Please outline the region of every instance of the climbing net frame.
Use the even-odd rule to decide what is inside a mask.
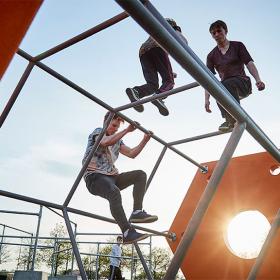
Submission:
[[[16,53],[30,62],[27,66],[0,117],[0,126],[1,128],[29,76],[35,65],[36,66],[109,111],[110,114],[88,157],[76,178],[68,195],[62,205],[49,202],[22,195],[0,190],[0,195],[60,210],[62,211],[77,263],[83,280],[87,278],[82,262],[80,254],[70,221],[68,213],[73,213],[112,223],[116,223],[113,219],[79,210],[68,206],[77,188],[90,161],[115,114],[145,133],[149,131],[120,112],[124,110],[178,93],[199,86],[204,88],[237,120],[237,124],[233,130],[227,144],[199,202],[195,211],[183,235],[163,280],[174,279],[211,200],[242,135],[245,130],[275,159],[280,163],[280,153],[278,149],[254,121],[240,105],[236,103],[229,93],[191,49],[176,33],[151,3],[145,0],[133,0],[129,1],[123,0],[115,0],[125,11],[78,35],[34,57],[20,49]],[[40,61],[91,36],[119,22],[130,16],[167,51],[196,81],[187,85],[153,96],[115,108],[112,107]],[[196,166],[203,172],[207,173],[207,167],[201,165],[174,147],[178,144],[185,143],[222,134],[222,132],[213,132],[206,134],[171,142],[167,142],[153,134],[152,138],[163,145],[163,149],[147,181],[148,188],[167,149],[171,150]],[[276,230],[280,223],[280,212],[278,212],[265,243],[247,279],[254,279],[258,271],[266,252],[268,246],[275,234]],[[161,232],[134,225],[135,228],[151,233],[167,237],[171,240],[175,238],[174,234],[167,232]],[[143,265],[148,279],[153,279],[151,273],[146,264],[139,246],[135,243],[135,247]]]

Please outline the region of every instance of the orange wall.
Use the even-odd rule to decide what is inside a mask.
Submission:
[[[0,47],[0,52],[1,56],[0,63],[0,80],[14,55],[17,50],[20,43],[28,29],[41,4],[42,4],[43,0],[0,0],[0,40],[1,40]]]
[[[271,223],[280,206],[280,175],[272,176],[270,172],[270,168],[275,165],[280,165],[267,153],[260,153],[233,158],[231,161],[218,187],[216,194],[211,202],[193,241],[188,251],[181,267],[185,277],[189,280],[193,280],[197,279],[204,280],[210,279],[215,280],[241,280],[246,279],[256,259],[247,260],[239,258],[230,252],[224,241],[224,232],[227,222],[240,211],[249,210],[257,210],[264,214]],[[202,163],[210,168],[208,174],[202,174],[199,170],[196,174],[171,226],[170,231],[176,233],[178,239],[174,242],[168,242],[174,253],[200,198],[207,184],[207,180],[212,173],[217,162]],[[280,237],[278,232],[275,238],[272,246],[262,266],[257,279],[260,280],[272,280],[280,279]]]

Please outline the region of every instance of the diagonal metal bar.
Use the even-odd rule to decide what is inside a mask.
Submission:
[[[159,94],[144,98],[140,100],[126,104],[122,106],[115,108],[114,109],[115,112],[119,112],[126,109],[131,108],[138,105],[144,104],[150,102],[154,100],[165,98],[171,95],[185,91],[196,87],[200,85],[196,82],[192,82],[192,83],[179,87],[178,88],[163,92],[164,93],[159,93]]]
[[[60,51],[77,43],[101,31],[115,24],[128,17],[128,15],[125,11],[107,20],[88,30],[64,42],[40,54],[34,58],[34,60],[39,61],[48,57]]]
[[[234,129],[224,150],[203,193],[192,216],[179,244],[177,248],[173,258],[165,275],[163,280],[175,279],[177,273],[180,267],[195,235],[204,216],[211,201],[214,196],[217,189],[220,181],[231,159],[234,152],[245,129],[246,124],[240,124],[238,123]]]
[[[160,155],[150,175],[147,181],[146,188],[146,193],[154,176],[164,156],[167,149],[167,146],[164,146]]]
[[[86,280],[88,279],[84,268],[77,244],[75,238],[71,225],[68,213],[66,208],[63,208],[63,213],[66,225],[69,235],[74,253],[79,269],[82,279],[82,280]]]
[[[136,241],[134,244],[134,246],[135,248],[139,257],[145,272],[148,280],[153,280],[153,277],[147,265],[140,249],[138,244],[137,243]]]
[[[26,231],[13,227],[3,224],[0,224],[1,226],[9,228],[17,231],[25,233],[30,235],[34,235],[31,233]]]
[[[63,210],[63,205],[57,204],[42,200],[31,197],[26,196],[10,192],[2,190],[0,190],[0,195],[11,198],[28,202],[53,208],[60,210]],[[66,207],[67,211],[73,213],[84,216],[116,224],[116,220],[109,218],[99,215],[94,214],[74,208]],[[172,233],[160,232],[155,230],[142,227],[137,225],[133,225],[134,228],[160,236],[163,236],[172,240],[173,236]]]
[[[85,90],[69,80],[58,73],[44,64],[40,62],[35,62],[36,65],[40,68],[67,85],[98,104],[103,107],[112,112],[115,112],[115,109],[110,106],[104,102],[94,96]],[[167,147],[187,160],[201,169],[202,171],[207,172],[207,169],[183,153],[177,150],[176,148],[172,147]],[[133,124],[134,126],[140,130],[145,133],[149,133],[149,131],[124,115],[118,112],[116,112],[117,115],[121,117],[126,121],[129,123]],[[30,55],[23,51],[19,49],[17,53],[21,56],[28,60],[32,58]],[[163,145],[167,146],[167,143],[160,138],[153,134],[152,137],[154,139]]]
[[[114,113],[110,113],[109,117],[108,118],[105,122],[103,128],[101,132],[98,136],[94,145],[91,150],[77,177],[76,178],[74,183],[63,205],[64,207],[68,206],[68,205],[76,190],[87,168],[94,154],[99,146],[102,139],[106,132],[106,130],[110,123],[114,115]]]
[[[198,58],[194,58],[191,53],[192,52],[188,45],[183,45],[173,38],[177,35],[173,29],[174,36],[170,34],[170,32],[163,28],[162,24],[153,16],[141,2],[134,0],[129,1],[121,0],[114,0],[122,7],[168,52],[190,75],[214,97],[233,117],[241,123],[246,121],[246,129],[255,139],[262,146],[280,163],[280,153],[278,149],[263,131],[257,125],[242,107],[221,87],[220,83],[213,74],[210,74],[205,65],[197,62]]]
[[[22,76],[7,103],[0,117],[0,128],[1,128],[7,117],[10,111],[17,99],[22,89],[32,70],[34,66],[34,64],[32,61],[31,63],[32,57],[24,72]]]
[[[279,209],[276,215],[272,224],[269,232],[264,243],[260,252],[252,268],[247,279],[249,280],[253,280],[257,279],[257,276],[263,262],[267,254],[272,242],[276,235],[279,229],[280,223],[280,209]]]
[[[229,133],[227,132],[216,131],[216,132],[209,133],[188,138],[183,139],[175,141],[170,142],[167,144],[171,146],[176,145],[186,143],[207,138],[219,135]]]

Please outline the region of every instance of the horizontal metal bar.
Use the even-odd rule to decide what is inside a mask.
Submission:
[[[112,112],[114,112],[119,116],[129,123],[134,125],[137,128],[145,133],[149,133],[149,131],[124,115],[118,112],[115,112],[114,108],[113,108],[104,102],[94,96],[85,90],[74,83],[55,71],[44,64],[40,62],[34,62],[37,66],[51,75],[64,83],[77,91],[88,98],[95,102],[99,105],[103,107]],[[206,168],[190,158],[183,153],[174,148],[169,146],[168,148],[192,163],[201,169],[202,171],[207,172]],[[18,54],[28,60],[32,58],[30,55],[20,49],[17,52]],[[153,134],[151,137],[160,143],[166,146],[167,146],[167,143],[160,138]]]
[[[189,84],[188,84],[168,91],[144,98],[140,100],[133,102],[127,104],[119,107],[114,108],[114,111],[117,112],[143,104],[150,102],[154,100],[165,98],[171,95],[173,95],[196,87],[200,85],[196,82],[194,82]]]
[[[27,244],[23,243],[17,243],[1,242],[0,240],[0,244],[4,245],[13,246],[18,246],[29,247],[34,248],[34,245]],[[37,248],[38,249],[42,249],[40,248],[44,249],[53,248],[53,246],[42,245],[38,245]]]
[[[170,142],[167,144],[171,146],[181,144],[194,141],[203,139],[215,136],[229,133],[230,132],[225,132],[217,131],[215,132],[209,133],[196,136],[175,141]]]
[[[64,208],[63,205],[61,205],[42,200],[37,199],[30,197],[6,191],[0,190],[0,195],[11,198],[28,202],[48,207],[50,207],[61,210]],[[69,212],[80,215],[112,223],[116,224],[116,221],[113,219],[98,215],[87,212],[77,209],[69,207],[66,207],[66,210]],[[172,233],[165,233],[150,229],[142,227],[137,225],[133,225],[134,228],[161,236],[172,239]]]
[[[79,42],[111,26],[115,24],[128,17],[128,15],[125,11],[107,20],[88,30],[64,42],[42,53],[35,57],[34,60],[38,61],[46,58],[62,50]]]
[[[30,215],[38,216],[39,214],[40,213],[28,212],[13,211],[5,210],[0,210],[0,213],[15,214]]]

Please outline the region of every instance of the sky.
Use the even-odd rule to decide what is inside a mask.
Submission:
[[[94,128],[100,127],[106,110],[41,70],[35,67],[20,94],[0,132],[0,189],[56,203],[63,204],[81,168],[81,162],[86,146],[88,136]],[[210,24],[219,19],[224,20],[228,26],[228,39],[243,42],[253,58],[266,87],[265,91],[258,93],[253,80],[253,94],[242,102],[242,106],[274,143],[278,148],[280,143],[279,114],[278,72],[280,37],[277,28],[280,24],[279,11],[280,5],[279,1],[242,0],[232,1],[213,1],[153,0],[153,4],[164,17],[174,18],[180,26],[192,49],[204,63],[208,53],[216,46],[208,31]],[[116,107],[129,103],[124,88],[141,85],[144,81],[138,56],[138,48],[148,35],[132,18],[127,18],[119,23],[42,61],[50,67],[111,106]],[[33,56],[37,55],[77,35],[123,11],[115,1],[45,0],[22,42],[20,48]],[[145,104],[145,111],[141,114],[130,108],[123,113],[153,132],[167,142],[216,131],[222,120],[215,102],[211,98],[212,114],[206,113],[204,109],[204,90],[200,87],[169,97],[165,102],[171,114],[167,117],[161,116],[152,104]],[[177,212],[195,173],[198,168],[173,152],[168,150],[146,194],[144,208],[147,212],[159,215],[159,220],[147,227],[160,231],[168,230]],[[218,160],[230,135],[224,135],[177,146],[177,148],[199,163]],[[141,168],[149,175],[163,147],[159,142],[151,140],[140,155],[134,160],[120,156],[116,164],[121,172]],[[82,180],[68,206],[111,218],[108,203],[104,200],[89,194]],[[20,56],[15,55],[0,83],[0,111],[2,111],[26,67],[28,62]],[[120,232],[116,225],[71,214],[70,219],[78,223],[78,232]],[[36,233],[36,217],[0,214],[0,223]],[[0,196],[0,210],[39,212],[39,206]],[[236,156],[265,151],[246,131],[235,152]],[[44,236],[48,235],[55,225],[63,220],[44,208],[40,232]],[[171,58],[173,70],[177,73],[176,87],[193,82],[193,78]],[[123,203],[125,211],[129,217],[132,209],[132,187],[122,192]],[[143,132],[137,131],[123,138],[126,145],[133,147],[142,139]],[[163,247],[168,245],[163,237],[155,239],[154,244]],[[7,230],[5,234],[17,234],[13,231]]]

